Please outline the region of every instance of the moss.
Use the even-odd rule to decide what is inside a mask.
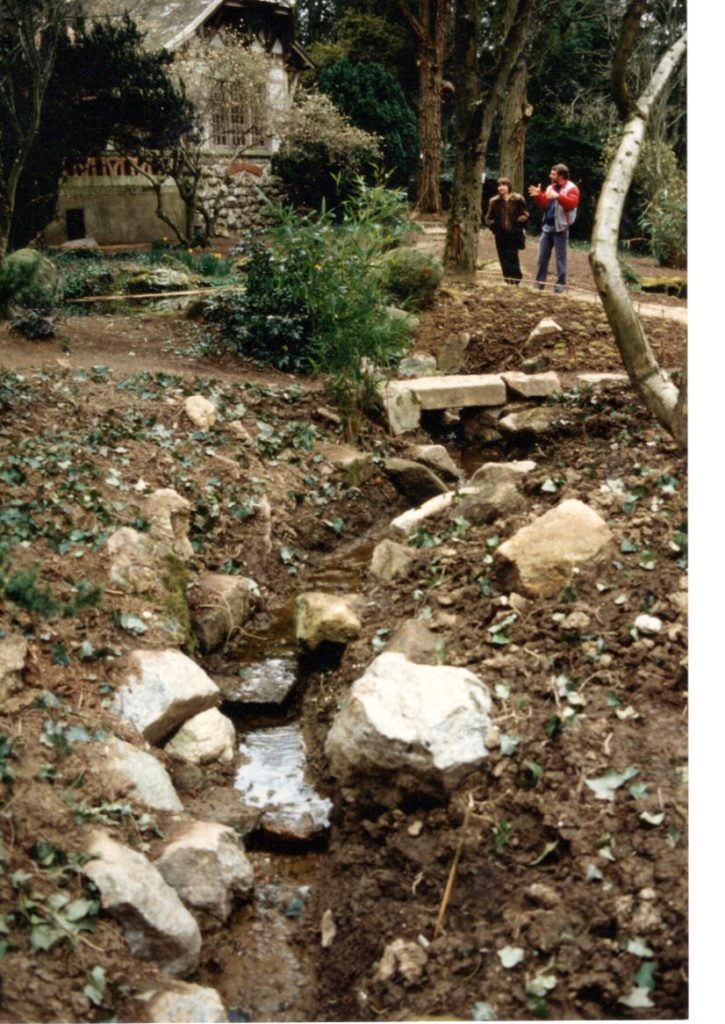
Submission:
[[[170,619],[178,623],[183,638],[181,645],[186,652],[191,655],[195,654],[198,649],[198,641],[193,629],[190,610],[187,597],[187,588],[189,580],[189,570],[184,562],[172,555],[168,555],[164,560],[165,568],[163,579],[165,594],[163,605],[163,612]]]

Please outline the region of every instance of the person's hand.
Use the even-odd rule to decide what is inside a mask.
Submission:
[[[553,185],[549,185],[546,191],[546,195],[549,200],[558,198],[558,193],[556,189],[555,189]]]
[[[542,193],[541,185],[540,183],[537,185],[530,185],[528,189],[529,195],[533,197]]]

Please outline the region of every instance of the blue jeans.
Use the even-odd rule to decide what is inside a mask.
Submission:
[[[543,287],[546,281],[552,248],[555,252],[557,277],[555,287],[555,291],[562,291],[566,285],[567,273],[567,253],[569,230],[557,232],[551,230],[543,229],[540,237],[536,278],[537,285]]]

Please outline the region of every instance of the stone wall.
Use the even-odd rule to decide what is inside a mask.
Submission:
[[[264,227],[264,199],[259,195],[260,189],[266,198],[274,202],[280,198],[281,188],[271,174],[269,161],[241,158],[233,162],[231,177],[226,176],[230,166],[228,158],[212,157],[203,173],[202,196],[220,196],[213,236],[225,238],[236,237],[245,232],[259,230]]]

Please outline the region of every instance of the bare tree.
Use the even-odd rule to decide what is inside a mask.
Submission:
[[[439,214],[442,210],[440,188],[442,148],[441,108],[444,85],[444,64],[448,49],[451,18],[452,0],[419,0],[415,3],[404,0],[397,0],[398,6],[415,36],[419,77],[418,120],[422,163],[418,180],[415,207],[419,213]]]
[[[53,75],[59,42],[76,10],[65,0],[0,0],[0,261],[7,253],[19,181],[23,173],[32,144],[40,128],[48,87]]]
[[[635,390],[658,421],[679,443],[684,444],[686,437],[686,386],[683,379],[679,390],[668,375],[659,366],[628,294],[618,260],[618,238],[624,203],[641,153],[651,109],[686,52],[686,36],[684,32],[666,49],[645,89],[635,101],[626,82],[627,67],[636,39],[645,4],[643,0],[630,0],[623,19],[619,43],[613,62],[613,90],[618,110],[625,121],[617,151],[610,166],[597,204],[590,257],[593,276],[625,367]]]
[[[454,57],[456,96],[456,152],[453,185],[444,259],[447,270],[471,278],[476,270],[481,212],[482,177],[486,155],[495,118],[505,97],[514,70],[527,43],[536,0],[507,0],[502,4],[500,21],[493,20],[479,61],[480,3],[476,0],[458,0],[454,20]]]

